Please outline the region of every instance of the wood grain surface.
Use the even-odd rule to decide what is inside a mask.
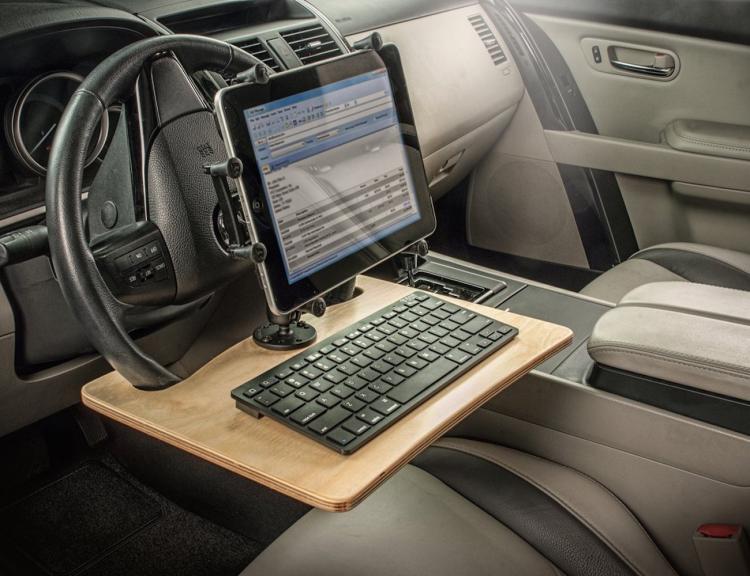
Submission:
[[[354,507],[387,478],[470,413],[571,341],[572,332],[567,328],[483,306],[453,301],[459,305],[517,327],[521,333],[516,339],[351,455],[343,456],[268,418],[256,419],[238,410],[230,394],[231,390],[293,356],[296,352],[272,352],[256,346],[251,339],[241,342],[218,356],[188,379],[164,391],[149,392],[136,390],[119,373],[113,372],[87,384],[82,390],[83,404],[103,415],[312,506],[331,511],[345,511]],[[321,340],[409,294],[413,289],[362,276],[357,282],[363,293],[352,301],[330,308],[324,318],[310,320],[316,327]]]

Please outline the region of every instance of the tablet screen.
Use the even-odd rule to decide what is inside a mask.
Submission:
[[[316,273],[398,231],[420,219],[420,211],[387,71],[383,68],[253,107],[243,111],[289,284],[293,284]]]

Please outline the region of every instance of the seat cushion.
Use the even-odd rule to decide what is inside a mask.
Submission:
[[[583,294],[615,303],[633,289],[644,284],[667,281],[686,281],[742,290],[750,290],[750,254],[706,245],[687,243],[671,243],[651,247],[637,253],[627,261],[606,272],[583,289]]]
[[[640,524],[617,498],[596,482],[568,468],[508,448],[468,440],[450,439],[441,441],[393,477],[351,512],[337,514],[312,510],[269,547],[244,571],[242,576],[278,575],[341,576],[345,575],[448,576],[462,574],[502,576],[585,575],[675,575],[673,571]]]

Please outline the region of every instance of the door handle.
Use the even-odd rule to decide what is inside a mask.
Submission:
[[[653,77],[668,78],[674,74],[676,67],[675,60],[671,55],[657,52],[651,52],[644,50],[630,50],[631,53],[635,52],[648,58],[652,59],[652,63],[645,64],[645,63],[630,62],[626,61],[618,56],[618,46],[608,46],[608,52],[610,63],[614,68],[631,73],[644,75]]]
[[[610,61],[613,67],[622,70],[634,73],[666,78],[674,74],[675,66],[662,67],[654,65],[643,65],[621,61],[615,59]]]

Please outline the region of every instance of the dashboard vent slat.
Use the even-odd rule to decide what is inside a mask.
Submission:
[[[280,64],[276,59],[259,39],[250,39],[236,42],[235,45],[239,48],[253,56],[275,71],[275,72],[279,72],[282,68]]]
[[[468,19],[486,48],[495,65],[500,65],[508,60],[494,33],[490,28],[482,15],[476,15],[468,17]]]
[[[303,64],[310,64],[319,62],[342,54],[342,50],[332,37],[322,25],[318,24],[314,24],[300,28],[281,32],[281,36],[289,45]]]

